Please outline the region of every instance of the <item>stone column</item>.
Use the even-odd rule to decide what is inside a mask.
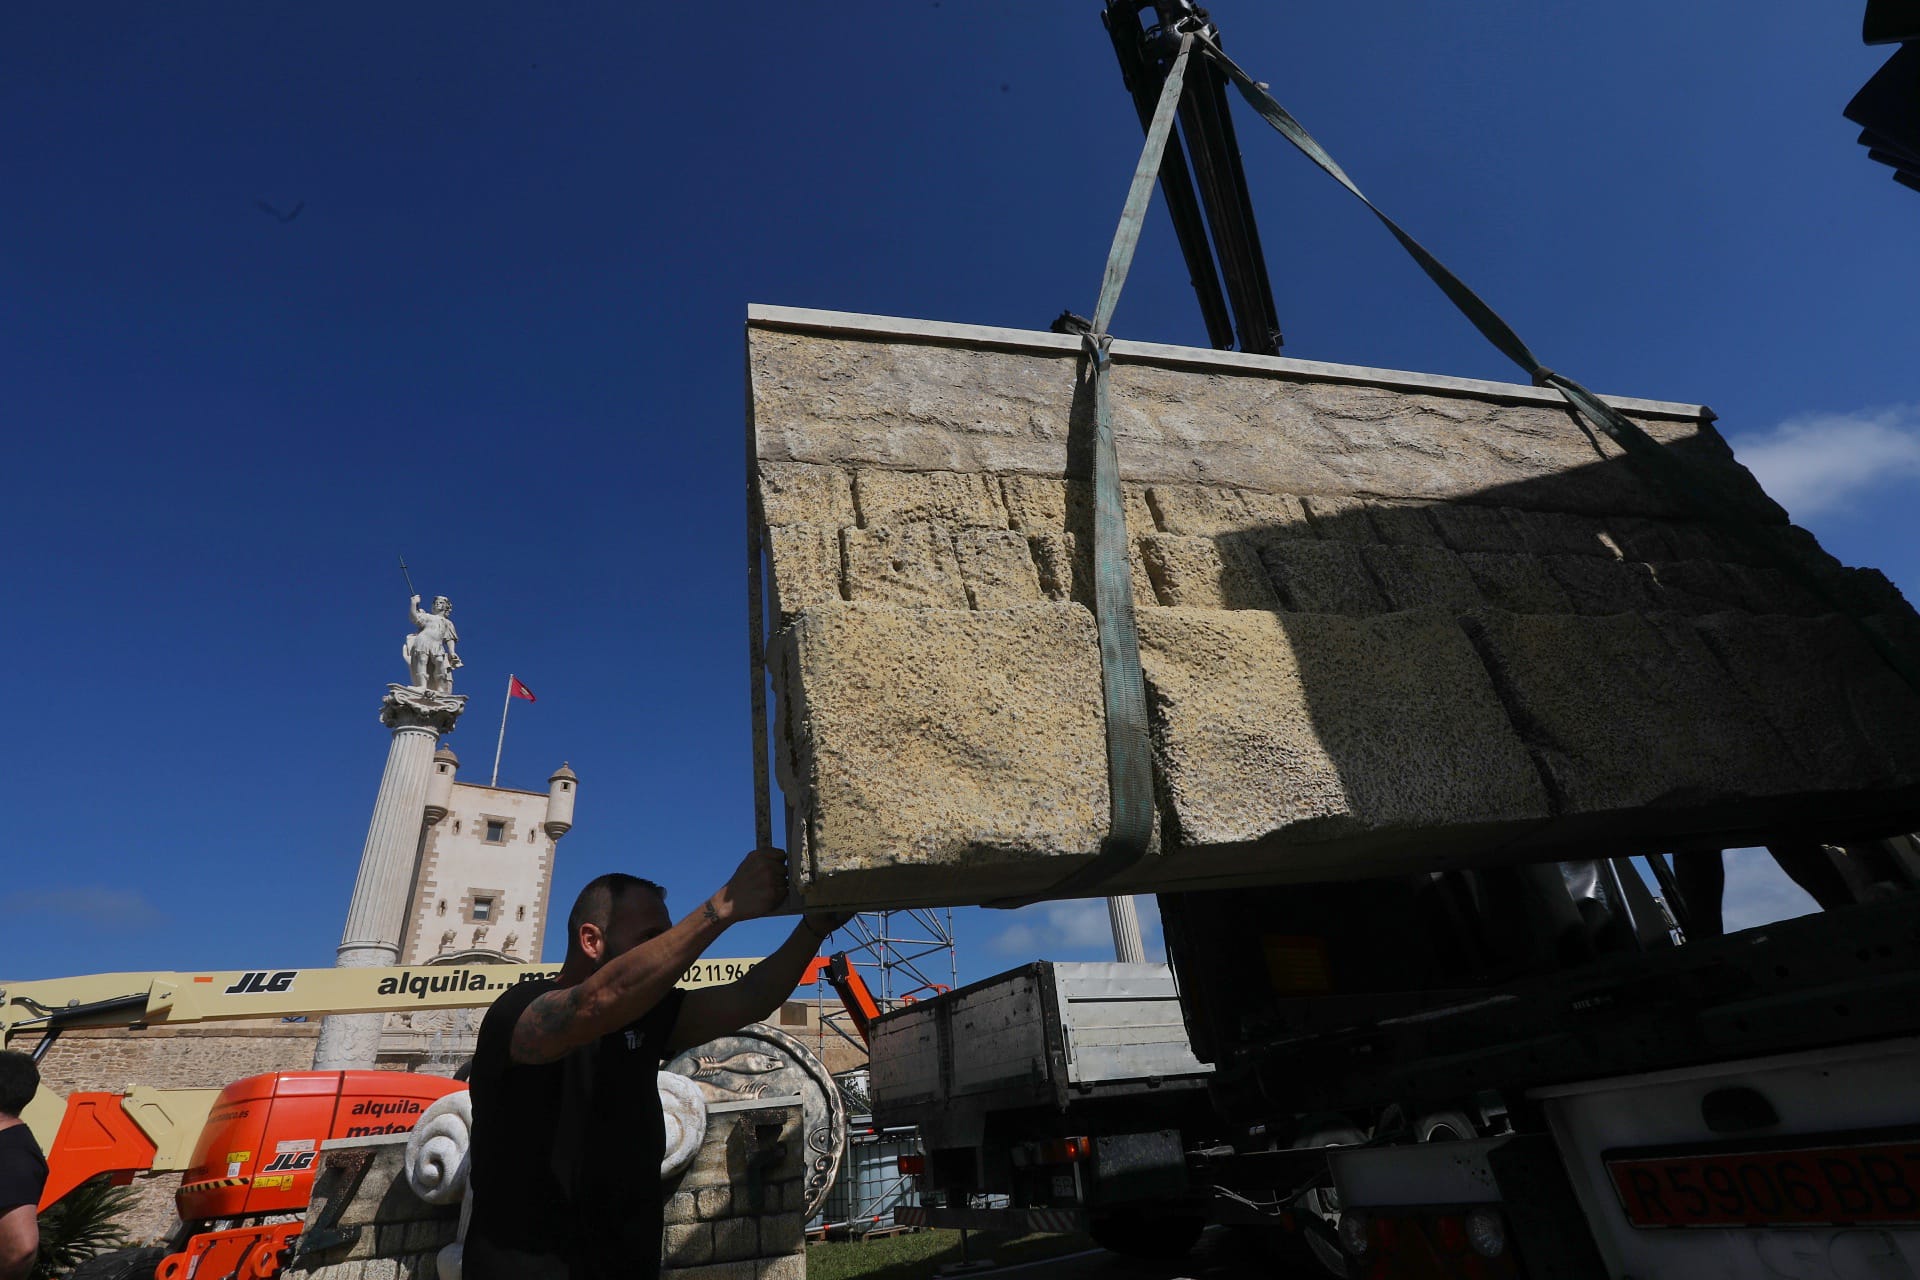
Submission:
[[[1114,942],[1116,961],[1124,963],[1142,963],[1145,959],[1143,938],[1135,899],[1129,896],[1107,898]]]
[[[428,789],[438,737],[452,730],[466,703],[464,697],[408,686],[390,685],[379,716],[392,732],[389,753],[378,792],[337,957],[338,967],[396,966],[424,825]],[[324,1020],[313,1064],[316,1070],[366,1069],[374,1066],[385,1013],[334,1015]]]

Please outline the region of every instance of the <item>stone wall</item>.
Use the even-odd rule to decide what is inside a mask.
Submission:
[[[1869,627],[1920,664],[1920,620],[1884,576],[1837,563],[1760,490],[1698,406],[1614,400],[1740,512],[1734,524],[1711,524],[1574,420],[1556,393],[1527,387],[1119,342],[1114,349],[1114,415],[1155,764],[1159,830],[1147,859],[1090,894],[1369,876],[1507,861],[1905,831],[1920,819],[1920,695],[1874,651]],[[975,902],[1048,889],[1096,853],[1108,829],[1109,793],[1091,574],[1090,429],[1077,340],[1051,335],[761,308],[748,326],[751,423],[775,628],[767,659],[778,707],[772,757],[791,815],[788,839],[809,904],[852,907]]]
[[[804,1182],[806,1147],[799,1104],[765,1100],[710,1105],[706,1138],[693,1161],[674,1184],[666,1201],[662,1276],[677,1280],[804,1280],[806,1203]]]
[[[438,1251],[457,1239],[459,1207],[429,1205],[412,1192],[406,1173],[407,1133],[372,1138],[329,1141],[322,1146],[321,1169],[288,1275],[322,1280],[436,1280]]]
[[[158,1088],[220,1088],[251,1075],[310,1068],[320,1024],[251,1020],[213,1026],[85,1029],[63,1032],[39,1065],[44,1087],[63,1096],[82,1091],[119,1092],[134,1084]],[[157,1243],[166,1239],[180,1223],[173,1202],[180,1174],[166,1173],[135,1178],[135,1203],[119,1221],[135,1243]],[[38,1037],[19,1036],[13,1046],[31,1053]]]

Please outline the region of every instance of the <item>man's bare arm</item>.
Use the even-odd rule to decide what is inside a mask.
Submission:
[[[37,1225],[36,1207],[32,1205],[20,1205],[0,1215],[0,1280],[25,1280],[32,1272],[37,1254],[39,1239]]]
[[[547,1063],[641,1017],[660,1002],[683,973],[730,924],[770,913],[783,900],[786,881],[783,858],[777,850],[751,853],[723,888],[666,932],[609,961],[578,984],[540,995],[523,1010],[513,1029],[510,1058],[520,1064]]]
[[[669,1042],[669,1051],[677,1052],[767,1018],[790,997],[822,942],[847,919],[840,913],[818,913],[805,916],[781,947],[734,982],[688,992]]]

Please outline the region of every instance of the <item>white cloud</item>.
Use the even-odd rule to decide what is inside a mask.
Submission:
[[[995,953],[1021,959],[1112,959],[1113,942],[1108,908],[1104,899],[1086,899],[1038,904],[1006,913],[1007,926],[988,940],[988,948]],[[1148,959],[1164,959],[1158,914],[1153,898],[1136,897]]]
[[[1920,404],[1841,414],[1813,414],[1789,419],[1768,432],[1734,437],[1733,443],[1739,459],[1754,473],[1764,488],[1798,520],[1838,506],[1878,485],[1911,480],[1920,475]]]
[[[1766,850],[1758,848],[1742,848],[1725,851],[1726,886],[1723,898],[1724,927],[1728,933],[1819,911],[1818,905],[1784,873]]]
[[[164,915],[139,891],[88,886],[19,892],[0,900],[0,913],[8,916],[29,914],[60,917],[86,927],[102,929],[147,928],[162,922]]]

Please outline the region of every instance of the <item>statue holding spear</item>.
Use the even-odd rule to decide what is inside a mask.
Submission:
[[[463,664],[455,648],[459,637],[451,619],[451,602],[446,596],[435,596],[430,612],[420,609],[421,596],[414,588],[403,557],[400,564],[410,592],[409,613],[416,631],[403,644],[403,656],[408,665],[411,686],[444,694],[452,693],[452,672]]]

